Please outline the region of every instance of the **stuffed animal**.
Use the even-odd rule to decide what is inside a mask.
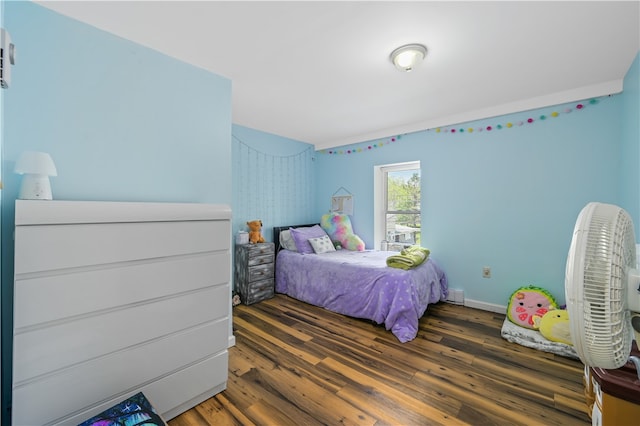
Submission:
[[[522,327],[536,330],[538,329],[533,320],[534,314],[541,317],[550,310],[557,308],[557,304],[553,296],[547,290],[533,286],[519,288],[511,295],[507,310],[507,316],[511,322]]]
[[[261,233],[261,229],[263,224],[261,220],[253,220],[246,223],[249,229],[249,243],[264,243],[265,240]]]
[[[321,219],[321,226],[333,241],[339,242],[342,248],[353,251],[364,251],[365,247],[365,243],[363,241],[358,235],[354,234],[351,222],[349,216],[345,214],[330,213],[322,216]]]
[[[569,345],[573,345],[570,332],[568,310],[554,309],[547,312],[542,316],[534,315],[533,319],[534,323],[539,327],[540,334],[548,340],[563,343]]]

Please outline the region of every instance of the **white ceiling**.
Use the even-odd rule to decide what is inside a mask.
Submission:
[[[626,73],[640,48],[640,1],[498,2],[468,1],[362,1],[282,2],[260,1],[36,1],[43,6],[232,80],[233,123],[316,145],[317,150],[513,112],[619,92]],[[422,43],[429,49],[424,63],[410,74],[395,70],[388,57],[393,48],[409,43]]]

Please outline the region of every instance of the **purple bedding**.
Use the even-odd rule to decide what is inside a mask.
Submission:
[[[385,326],[389,330],[403,343],[414,339],[417,334],[419,320],[426,311],[428,304],[446,300],[448,289],[447,277],[434,260],[430,258],[417,267],[406,271],[386,266],[386,258],[397,252],[373,251],[362,252],[343,250],[320,254],[304,254],[282,249],[277,255],[275,277],[277,292],[286,294],[294,298],[335,312],[354,317],[368,319]]]

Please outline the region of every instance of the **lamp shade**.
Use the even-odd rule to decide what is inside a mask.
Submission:
[[[32,174],[48,176],[57,176],[57,171],[54,163],[51,157],[48,153],[31,151],[26,151],[21,154],[15,165],[15,173],[20,174]]]
[[[57,176],[57,171],[54,162],[48,153],[28,151],[22,153],[15,165],[15,173],[24,175],[21,186],[19,195],[19,199],[36,200],[52,200],[52,195],[49,176]]]

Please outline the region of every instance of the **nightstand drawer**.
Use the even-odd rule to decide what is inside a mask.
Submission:
[[[261,280],[269,278],[273,278],[274,272],[274,267],[273,263],[268,263],[270,264],[265,264],[261,265],[253,266],[248,269],[249,270],[248,277],[250,282]]]
[[[244,246],[244,250],[245,249],[249,258],[270,254],[273,257],[275,246],[271,243],[260,243],[258,244],[249,244]]]
[[[268,255],[263,255],[254,257],[250,257],[248,261],[248,266],[251,267],[258,265],[267,264],[272,264],[274,260],[274,255],[272,254],[266,254]]]
[[[274,279],[267,279],[265,280],[259,281],[249,284],[244,294],[241,294],[241,299],[243,303],[247,305],[251,304],[270,298],[274,296]]]

